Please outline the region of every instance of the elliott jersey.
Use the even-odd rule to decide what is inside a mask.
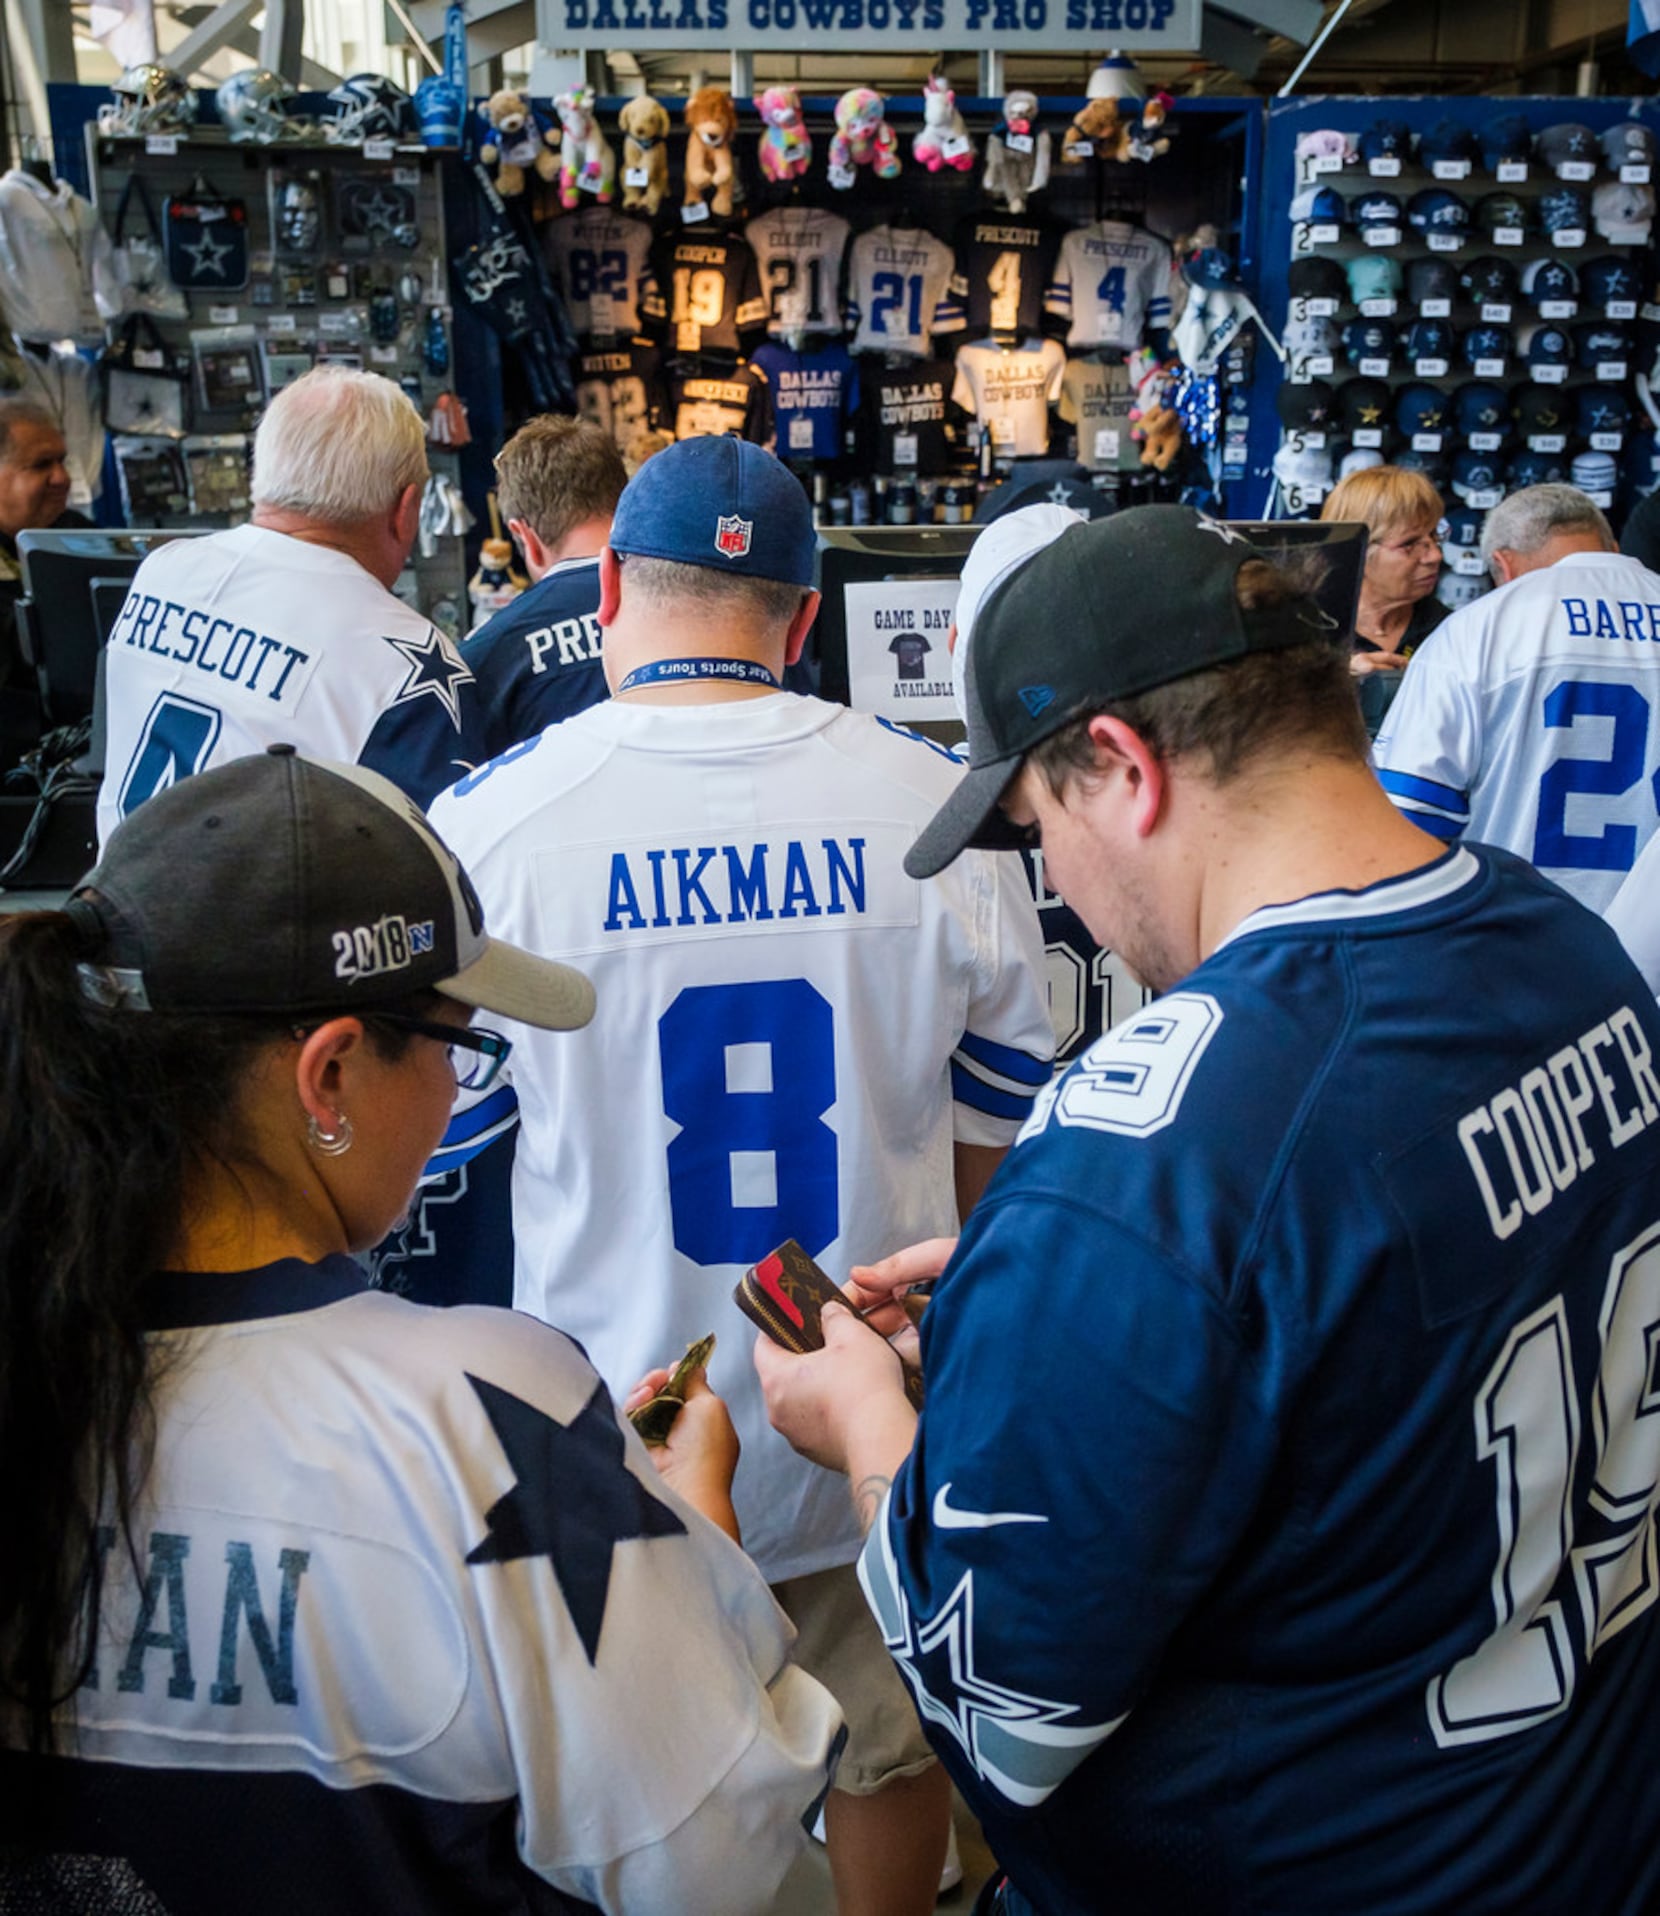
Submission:
[[[591,348],[580,353],[576,361],[576,402],[578,413],[610,434],[620,453],[627,455],[640,435],[655,429],[661,416],[663,387],[660,354],[649,341],[635,339],[604,349]]]
[[[963,311],[966,329],[977,335],[989,332],[1025,336],[1038,331],[1060,241],[1060,229],[1041,219],[988,209],[959,223],[953,235],[954,272],[950,290]]]
[[[710,1381],[729,1404],[745,1449],[734,1491],[746,1548],[772,1582],[854,1560],[859,1539],[844,1480],[801,1459],[768,1426],[745,1334],[732,1334],[731,1290],[745,1268],[793,1235],[832,1273],[954,1226],[953,1142],[1005,1145],[1048,1076],[1052,1047],[1036,918],[1018,861],[974,852],[923,885],[904,876],[902,855],[961,774],[946,754],[896,727],[818,700],[784,695],[675,708],[606,703],[545,732],[529,752],[501,759],[435,802],[432,823],[467,866],[495,934],[574,961],[595,981],[599,1013],[561,1046],[515,1024],[509,1071],[521,1118],[514,1175],[515,1305],[568,1330],[618,1393],[712,1328],[721,1328]],[[456,1116],[436,1170],[500,1127],[504,1103],[495,1089]]]
[[[757,349],[751,362],[764,375],[772,395],[777,457],[786,460],[836,461],[843,456],[845,420],[859,404],[860,378],[846,348],[836,343],[810,354],[798,352],[781,342],[768,342]]]
[[[1622,554],[1580,553],[1516,579],[1449,617],[1417,650],[1378,732],[1374,755],[1383,787],[1414,823],[1442,838],[1464,837],[1514,850],[1597,912],[1606,907],[1660,818],[1660,577]]]
[[[225,1909],[341,1916],[375,1907],[426,1916],[463,1909],[765,1911],[804,1834],[798,1821],[824,1787],[840,1714],[827,1692],[788,1661],[789,1626],[742,1552],[666,1487],[603,1384],[567,1337],[505,1311],[423,1309],[369,1290],[349,1257],[236,1272],[157,1276],[144,1289],[153,1347],[171,1358],[157,1385],[157,1447],[132,1529],[136,1569],[111,1513],[92,1667],[74,1697],[73,1755],[55,1758],[51,1789],[28,1788],[23,1754],[0,1754],[0,1844],[29,1852],[38,1905],[210,1916]]]
[[[655,241],[650,254],[652,282],[641,303],[646,318],[662,329],[670,351],[681,356],[705,351],[738,352],[742,334],[755,332],[765,324],[768,312],[754,253],[739,233],[692,231],[666,235]]]
[[[1054,277],[1045,300],[1046,311],[1068,323],[1067,344],[1080,351],[1104,345],[1129,350],[1140,344],[1144,333],[1168,330],[1172,319],[1171,285],[1175,265],[1171,248],[1163,239],[1127,222],[1104,220],[1068,232],[1061,242]]]
[[[1013,349],[990,342],[962,346],[957,353],[953,401],[979,418],[990,435],[995,452],[1003,458],[1042,456],[1049,447],[1049,406],[1058,398],[1066,363],[1065,352],[1057,341],[1032,339]]]
[[[941,240],[917,227],[897,229],[883,224],[859,235],[852,243],[849,259],[848,318],[856,328],[853,351],[882,350],[921,356],[929,353],[931,335],[961,330],[965,321],[950,292],[954,266],[950,250]]]
[[[1077,1916],[1112,1905],[1145,1916],[1224,1908],[1459,1916],[1474,1910],[1641,1916],[1660,1900],[1660,1770],[1648,1757],[1660,1694],[1660,1617],[1651,1555],[1660,1455],[1653,1415],[1652,1341],[1660,1294],[1660,1012],[1609,930],[1507,854],[1463,847],[1396,880],[1257,911],[1184,981],[1098,1042],[1047,1090],[968,1224],[922,1323],[927,1400],[861,1561],[868,1598],[934,1741],[1019,1893],[1010,1907]],[[1078,1405],[1107,1406],[1079,1446]]]
[[[598,619],[600,562],[597,557],[571,559],[555,566],[463,641],[460,654],[475,676],[479,709],[480,763],[538,734],[542,729],[609,697],[601,661],[602,634]]]
[[[317,758],[362,764],[392,780],[421,805],[479,760],[477,690],[471,670],[448,637],[339,551],[249,524],[201,538],[174,540],[148,555],[138,570],[106,644],[106,748],[98,814],[100,843],[143,801],[184,777],[285,742]]]
[[[844,323],[842,289],[845,255],[851,230],[847,220],[824,208],[792,205],[774,209],[751,219],[744,234],[756,257],[769,302],[768,332],[776,336],[799,336],[810,332],[841,333]]]
[[[751,365],[742,363],[725,372],[676,371],[669,378],[669,417],[676,439],[733,433],[762,446],[773,436],[773,415],[766,376]]]
[[[868,358],[861,367],[862,405],[860,432],[862,456],[873,472],[886,475],[902,470],[934,475],[949,468],[957,438],[948,401],[956,374],[952,361],[939,359],[909,361],[890,367]]]
[[[549,223],[544,229],[547,258],[572,326],[580,336],[632,335],[640,328],[652,238],[651,224],[601,206],[593,205]]]
[[[1067,363],[1063,374],[1057,408],[1061,420],[1076,428],[1076,461],[1090,471],[1136,471],[1141,467],[1140,446],[1133,437],[1130,410],[1134,400],[1127,367],[1121,362],[1107,363],[1075,358]]]

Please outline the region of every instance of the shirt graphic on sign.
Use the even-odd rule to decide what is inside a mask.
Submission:
[[[1127,368],[1122,363],[1106,364],[1077,358],[1066,363],[1056,410],[1063,422],[1077,427],[1077,463],[1092,471],[1134,471],[1140,468],[1140,447],[1132,437],[1130,415],[1132,396]]]
[[[576,404],[579,414],[608,432],[621,452],[627,453],[638,435],[655,427],[661,412],[661,369],[659,351],[647,341],[636,339],[610,350],[590,350],[579,355],[577,362]]]
[[[1009,457],[1042,456],[1049,443],[1048,407],[1059,395],[1065,367],[1065,350],[1054,340],[1029,339],[1019,349],[1007,350],[990,341],[961,347],[952,399],[982,420],[999,455]]]
[[[897,634],[891,641],[888,648],[895,656],[897,675],[900,679],[911,680],[926,677],[926,657],[931,648],[930,642],[919,633],[907,631]]]
[[[765,444],[772,431],[772,411],[766,378],[751,365],[741,364],[724,374],[681,373],[670,378],[669,392],[674,434],[677,439],[734,433],[757,444]]]
[[[760,328],[768,312],[753,251],[738,234],[711,233],[697,236],[668,235],[656,242],[649,255],[651,278],[640,303],[647,319],[660,325],[666,322],[669,344],[674,352],[738,351],[740,334]]]
[[[543,228],[548,261],[573,327],[578,334],[633,334],[641,324],[641,303],[652,236],[648,223],[593,205]]]
[[[1174,268],[1172,250],[1164,240],[1126,222],[1105,220],[1067,233],[1061,244],[1055,274],[1045,302],[1046,312],[1070,322],[1066,344],[1081,349],[1101,345],[1130,349],[1139,344],[1144,330],[1167,330],[1171,322],[1171,284]]]
[[[948,466],[956,435],[948,419],[948,397],[954,372],[951,361],[931,359],[888,367],[866,360],[861,375],[863,398],[860,433],[862,456],[874,472],[886,475],[901,470],[936,475]]]
[[[844,259],[851,229],[847,220],[821,207],[787,206],[761,215],[748,222],[744,234],[756,257],[769,302],[768,332],[774,336],[797,335],[811,331],[838,333],[843,329],[842,279]]]
[[[784,459],[834,460],[842,455],[845,418],[859,403],[859,376],[845,348],[838,343],[813,354],[802,354],[781,343],[770,341],[758,348],[751,363],[768,381],[774,410],[777,455]]]
[[[949,295],[954,266],[950,250],[939,239],[921,230],[878,226],[855,238],[850,252],[848,318],[857,328],[853,344],[854,351],[877,349],[925,356],[931,334],[963,330],[963,316]]]
[[[966,328],[974,333],[1010,333],[1024,336],[1039,330],[1045,295],[1053,274],[1061,232],[1046,222],[1026,216],[985,212],[960,222],[953,235],[955,269],[951,285],[953,296],[963,309]]]

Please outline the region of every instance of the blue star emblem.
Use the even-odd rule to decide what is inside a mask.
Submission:
[[[474,675],[437,628],[429,626],[425,637],[420,639],[382,634],[385,640],[409,662],[409,671],[392,704],[402,704],[424,695],[434,696],[441,703],[457,730],[461,728],[458,687],[472,681]]]

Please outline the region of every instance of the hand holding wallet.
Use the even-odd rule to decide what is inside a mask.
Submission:
[[[734,1300],[745,1315],[775,1342],[792,1353],[803,1354],[823,1348],[822,1310],[831,1301],[854,1311],[845,1294],[794,1239],[788,1239],[747,1271],[734,1288]],[[906,1394],[914,1408],[922,1405],[922,1374],[902,1362]]]

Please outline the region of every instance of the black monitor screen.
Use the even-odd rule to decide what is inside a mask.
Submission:
[[[1359,522],[1271,521],[1232,523],[1271,560],[1284,561],[1311,554],[1319,560],[1324,572],[1314,594],[1322,609],[1334,622],[1333,639],[1347,649],[1353,636],[1368,537],[1367,528]]]

